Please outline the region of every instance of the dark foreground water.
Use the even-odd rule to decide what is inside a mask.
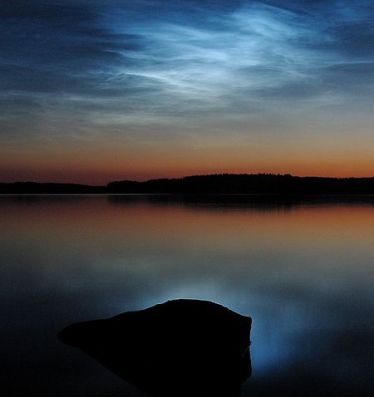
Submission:
[[[140,309],[169,299],[192,298],[212,300],[253,318],[252,343],[253,377],[243,385],[242,396],[371,396],[374,389],[373,372],[374,340],[374,204],[341,202],[303,203],[220,202],[213,200],[197,201],[118,196],[87,197],[77,196],[0,197],[0,394],[7,396],[140,396],[144,395],[78,350],[65,346],[56,339],[56,333],[69,323],[111,316],[123,311]]]

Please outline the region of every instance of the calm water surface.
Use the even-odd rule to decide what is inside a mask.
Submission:
[[[77,350],[65,346],[56,339],[56,333],[71,322],[112,316],[123,311],[140,309],[169,299],[196,298],[212,300],[253,318],[252,343],[253,376],[243,386],[242,396],[335,396],[370,396],[373,390],[374,291],[374,204],[331,203],[325,204],[269,205],[204,202],[186,202],[139,197],[113,196],[88,197],[74,196],[0,197],[0,229],[1,387],[10,396],[140,396],[144,395]]]

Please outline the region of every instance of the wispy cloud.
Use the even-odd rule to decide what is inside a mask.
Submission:
[[[374,4],[367,0],[352,2],[340,0],[318,1],[243,1],[182,1],[172,5],[165,1],[107,2],[69,1],[63,2],[38,0],[31,3],[17,0],[0,9],[0,67],[1,79],[0,122],[3,142],[17,134],[67,134],[66,126],[70,120],[72,130],[95,134],[113,131],[126,135],[126,130],[138,125],[144,134],[163,123],[168,131],[191,130],[187,125],[204,125],[205,133],[209,133],[209,123],[214,126],[217,119],[230,120],[234,117],[257,126],[263,122],[270,131],[273,118],[287,120],[287,126],[297,122],[312,112],[317,116],[321,106],[339,108],[343,115],[352,103],[373,98],[374,27],[370,17],[374,11]],[[33,121],[26,131],[27,120]],[[241,128],[244,134],[251,128]]]

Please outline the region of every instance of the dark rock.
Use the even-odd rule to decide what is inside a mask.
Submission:
[[[250,376],[251,370],[249,347],[251,318],[240,315],[220,305],[211,302],[194,300],[176,300],[157,305],[144,310],[124,313],[109,319],[92,321],[73,324],[60,332],[59,337],[65,344],[79,347],[117,375],[141,389],[157,396],[180,395],[207,396],[230,396],[238,393],[242,382]]]

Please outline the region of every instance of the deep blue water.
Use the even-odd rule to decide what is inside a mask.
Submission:
[[[8,396],[140,396],[144,395],[78,350],[63,345],[56,337],[57,332],[72,322],[108,317],[124,311],[140,309],[169,299],[196,298],[215,301],[253,319],[252,350],[253,376],[243,386],[242,396],[324,396],[369,396],[373,393],[374,319],[374,204],[341,202],[254,204],[250,202],[186,201],[142,197],[80,196],[52,196],[4,197],[0,198],[0,240],[1,386]]]

